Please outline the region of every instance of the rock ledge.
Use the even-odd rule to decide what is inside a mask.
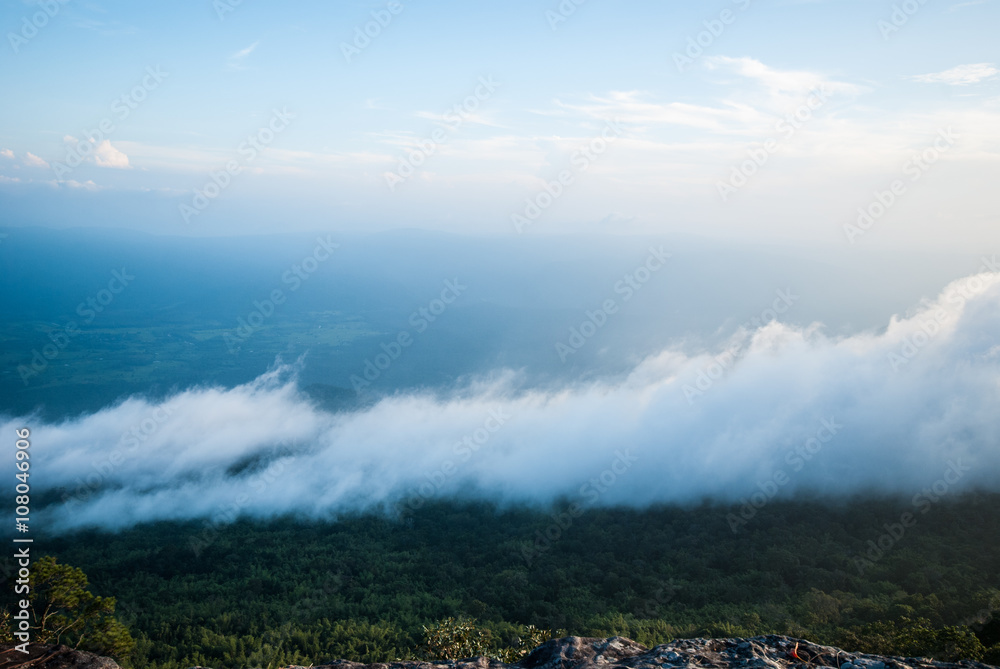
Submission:
[[[852,652],[779,635],[767,635],[744,639],[685,639],[649,648],[622,637],[606,638],[567,637],[546,642],[516,664],[510,665],[483,657],[437,662],[408,661],[368,664],[339,660],[315,666],[310,669],[658,669],[662,668],[707,669],[999,669],[992,666],[972,661],[942,662],[921,658],[886,657]],[[8,646],[0,652],[0,669],[120,669],[113,660],[62,646],[32,645],[30,655],[19,653]]]
[[[312,669],[445,669],[630,669],[684,668],[690,669],[996,669],[988,665],[971,661],[941,662],[920,658],[886,657],[850,652],[780,635],[768,635],[745,639],[691,639],[679,640],[649,649],[629,639],[616,637],[606,639],[578,637],[567,637],[546,642],[516,664],[509,665],[483,657],[451,662],[395,662],[369,665],[341,660],[318,666]]]

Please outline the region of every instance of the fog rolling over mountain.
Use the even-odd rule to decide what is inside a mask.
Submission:
[[[582,0],[199,2],[7,0],[0,63],[10,102],[0,106],[0,431],[15,547],[0,563],[0,580],[18,581],[0,604],[0,642],[66,645],[114,657],[121,669],[282,668],[460,661],[529,668],[547,637],[555,665],[580,639],[624,637],[647,648],[685,638],[729,645],[741,662],[770,661],[759,645],[780,634],[783,663],[859,669],[913,669],[913,657],[1000,663],[1000,197],[1000,62],[996,50],[1000,0],[765,0],[586,2]],[[697,650],[672,664],[704,662]]]
[[[394,514],[438,497],[477,498],[509,503],[597,506],[724,501],[805,494],[840,500],[859,493],[904,494],[920,510],[943,495],[974,489],[1000,490],[1000,419],[995,408],[1000,397],[1000,274],[984,267],[886,321],[885,327],[840,334],[813,323],[801,325],[772,321],[694,346],[689,337],[670,342],[630,366],[626,373],[526,384],[530,372],[498,367],[467,376],[452,384],[372,395],[368,404],[336,413],[323,409],[299,389],[304,362],[288,361],[244,384],[180,389],[156,399],[128,398],[97,411],[53,422],[30,416],[4,419],[4,431],[31,422],[36,446],[33,481],[46,497],[45,524],[59,531],[91,526],[116,529],[162,519],[298,516],[333,517],[340,512],[382,509]],[[600,346],[597,334],[580,349]],[[614,295],[610,287],[595,296]]]

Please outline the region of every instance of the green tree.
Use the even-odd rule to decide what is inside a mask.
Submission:
[[[969,628],[962,626],[954,626],[935,629],[927,619],[919,618],[915,620],[903,617],[898,621],[880,621],[846,631],[841,634],[840,646],[881,655],[913,657],[917,656],[930,657],[945,661],[956,661],[965,659],[982,660],[985,653],[984,647]]]
[[[73,647],[121,658],[128,656],[134,647],[134,641],[126,627],[114,618],[116,598],[95,596],[88,589],[88,578],[81,569],[58,563],[54,557],[46,556],[35,563],[31,571],[29,601],[31,602],[34,624],[35,640],[40,643],[65,644]]]

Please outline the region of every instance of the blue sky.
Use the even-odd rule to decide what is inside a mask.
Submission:
[[[975,251],[1000,240],[994,185],[1000,173],[1000,82],[996,36],[1000,7],[996,0],[903,2],[850,1],[580,2],[288,2],[209,0],[150,3],[5,0],[0,6],[0,81],[6,102],[0,109],[0,208],[4,225],[121,226],[170,234],[219,235],[302,229],[374,230],[415,227],[476,234],[537,234],[578,232],[652,233],[693,232],[703,235],[847,245],[949,247]],[[897,180],[902,185],[882,214],[858,234],[858,207],[877,213]],[[700,39],[703,46],[679,69],[676,56]],[[925,152],[934,161],[916,170],[906,162]],[[376,35],[345,50],[366,27]],[[77,167],[66,159],[89,148]]]

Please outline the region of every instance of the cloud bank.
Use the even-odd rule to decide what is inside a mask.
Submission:
[[[555,390],[514,391],[514,374],[502,373],[454,391],[450,395],[404,394],[384,398],[362,411],[334,414],[318,409],[296,387],[293,370],[282,366],[242,387],[191,389],[155,403],[136,397],[99,412],[56,424],[38,424],[30,417],[0,419],[6,435],[26,425],[32,429],[32,498],[44,493],[57,500],[45,510],[45,526],[60,530],[89,526],[120,528],[160,519],[263,517],[292,513],[304,518],[388,506],[416,508],[431,498],[459,496],[510,502],[548,503],[567,498],[588,505],[633,505],[740,500],[761,490],[781,472],[780,497],[805,492],[838,497],[875,490],[908,495],[933,484],[957,464],[962,474],[952,489],[1000,489],[1000,274],[987,271],[952,283],[938,297],[893,320],[884,331],[837,338],[824,334],[820,325],[800,329],[773,322],[753,332],[739,332],[724,350],[696,353],[672,348],[639,363],[625,380],[598,382]]]

